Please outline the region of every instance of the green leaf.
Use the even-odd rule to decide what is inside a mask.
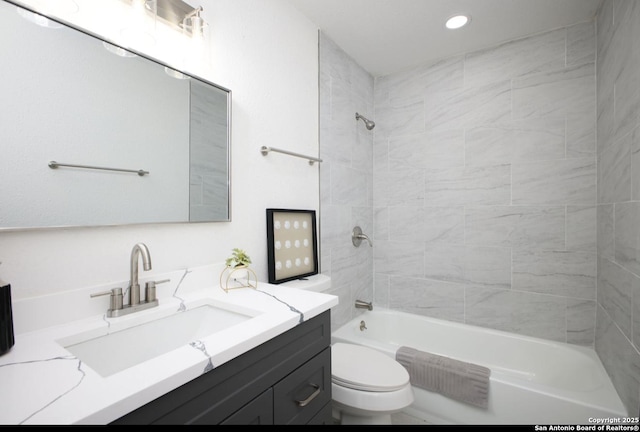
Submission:
[[[252,262],[250,258],[243,249],[236,248],[232,248],[232,255],[226,259],[225,264],[229,267],[235,267],[249,264]]]

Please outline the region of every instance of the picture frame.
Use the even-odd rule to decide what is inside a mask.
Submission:
[[[268,282],[272,284],[279,284],[293,280],[305,278],[319,273],[318,262],[318,252],[316,217],[316,210],[267,208],[266,215],[268,258]]]

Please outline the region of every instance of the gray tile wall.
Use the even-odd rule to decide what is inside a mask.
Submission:
[[[640,402],[640,258],[640,168],[638,156],[640,148],[640,4],[637,0],[605,0],[599,12],[597,22],[597,155],[598,167],[597,246],[598,260],[597,283],[597,318],[595,347],[623,401],[632,415],[638,415]]]
[[[319,33],[320,68],[320,157],[324,160],[320,165],[320,220],[321,272],[330,276],[332,280],[331,293],[339,296],[339,305],[332,309],[332,325],[334,329],[343,324],[361,311],[354,308],[355,300],[373,301],[373,250],[365,242],[358,248],[354,247],[351,240],[351,231],[356,226],[360,226],[365,234],[373,237],[372,185],[373,169],[373,141],[374,131],[368,131],[363,122],[355,119],[356,111],[375,122],[373,101],[374,81],[372,76],[350,58],[346,53],[324,34]]]
[[[574,344],[593,346],[595,334],[597,266],[596,239],[597,202],[596,135],[596,23],[585,22],[422,66],[403,72],[375,79],[375,119],[373,195],[375,304],[395,309]],[[611,156],[612,167],[629,162],[630,158]],[[601,194],[615,194],[622,188],[615,184]]]
[[[435,317],[581,345],[594,346],[631,415],[637,415],[640,398],[640,176],[640,1],[636,0],[605,0],[595,23],[583,23],[452,58],[374,80],[326,36],[320,35],[321,145],[321,219],[322,271],[332,276],[334,294],[340,295],[340,306],[334,311],[333,326],[338,327],[359,312],[353,308],[354,298],[372,299],[378,305]],[[352,248],[350,230],[357,223],[373,238],[375,249]],[[373,135],[353,120],[355,111],[370,115],[377,124]]]

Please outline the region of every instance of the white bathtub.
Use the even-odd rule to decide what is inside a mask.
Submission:
[[[485,410],[413,386],[415,402],[403,412],[433,424],[518,424],[522,425],[553,424],[598,424],[624,421],[627,413],[595,351],[591,349],[436,319],[376,307],[344,325],[332,334],[332,342],[343,342],[364,345],[377,349],[394,358],[396,350],[403,345],[440,355],[482,365],[491,369],[489,408]],[[360,331],[361,320],[365,323],[367,329]]]

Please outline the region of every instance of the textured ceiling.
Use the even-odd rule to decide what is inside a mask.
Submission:
[[[593,19],[602,0],[286,0],[295,6],[356,61],[374,76],[382,76],[447,57],[488,47],[507,41],[568,25]],[[461,30],[453,31],[445,29],[444,23],[447,18],[461,12],[470,14],[472,18],[471,24]]]

